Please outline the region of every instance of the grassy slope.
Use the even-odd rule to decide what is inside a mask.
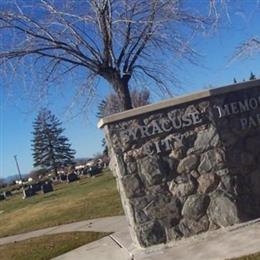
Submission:
[[[101,238],[108,234],[104,233],[88,232],[73,232],[69,233],[65,233],[61,234],[50,235],[29,239],[22,241],[8,244],[0,246],[0,259],[3,260],[31,260],[36,259],[47,260],[67,252],[76,248],[80,246]]]
[[[120,199],[116,187],[115,181],[112,175],[106,172],[101,176],[94,178],[86,178],[74,183],[68,184],[60,184],[55,187],[55,191],[51,193],[38,195],[28,199],[22,200],[21,195],[16,195],[5,201],[0,201],[0,212],[3,211],[0,215],[0,236],[2,237],[47,227],[83,220],[101,217],[117,215],[123,214]]]

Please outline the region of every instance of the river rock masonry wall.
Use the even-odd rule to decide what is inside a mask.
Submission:
[[[175,240],[260,217],[260,81],[257,80],[206,91],[131,110],[105,118],[99,122],[99,127],[103,128],[116,175],[123,206],[129,222],[131,234],[136,245],[146,247]]]

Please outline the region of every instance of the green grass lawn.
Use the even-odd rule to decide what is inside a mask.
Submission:
[[[49,235],[38,237],[25,240],[0,246],[0,259],[3,260],[46,260],[60,255],[76,248],[80,246],[91,242],[101,238],[109,234],[106,233],[87,232],[73,232],[69,233],[65,233],[61,234]],[[88,257],[86,254],[86,260]]]
[[[80,181],[68,184],[59,184],[54,187],[55,191],[50,193],[37,195],[23,200],[21,194],[15,195],[4,201],[0,201],[0,237],[11,235],[67,223],[101,217],[119,215],[123,214],[120,198],[117,190],[115,180],[111,173],[107,171],[101,175],[94,178],[85,178],[80,180]]]
[[[233,258],[229,260],[260,260],[260,252],[257,253],[245,256],[237,257],[239,258]]]

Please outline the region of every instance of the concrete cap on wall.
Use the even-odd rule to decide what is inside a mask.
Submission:
[[[224,94],[238,91],[249,88],[260,86],[260,79],[256,80],[253,80],[235,84],[225,86],[217,88],[202,91],[193,93],[186,95],[173,98],[169,99],[153,104],[147,105],[111,115],[103,118],[98,122],[98,128],[101,128],[108,124],[109,124],[126,119],[141,115],[147,113],[152,113],[150,112],[161,110],[170,107],[198,100],[205,98]]]

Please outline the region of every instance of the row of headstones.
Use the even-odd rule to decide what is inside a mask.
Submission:
[[[54,191],[53,190],[53,186],[51,181],[45,181],[44,183],[40,182],[32,184],[27,187],[23,190],[23,198],[26,198],[31,197],[37,194],[37,192],[42,191],[43,194]],[[67,175],[60,175],[60,181],[66,181],[69,183],[79,180],[79,176],[78,175],[74,173],[71,173]],[[0,201],[6,199],[7,197],[12,195],[10,191],[5,191],[7,192],[0,193]],[[91,176],[99,173],[103,170],[101,169],[96,170],[95,168],[95,171],[89,173],[90,175]],[[57,179],[53,180],[56,181],[56,180]]]
[[[43,194],[54,191],[53,190],[53,186],[51,181],[46,181],[43,183],[38,182],[40,183],[31,184],[30,186],[23,190],[23,198],[31,197],[32,196],[36,195],[37,192],[42,191]]]
[[[74,173],[69,173],[71,174],[62,174],[56,177],[51,178],[53,179],[51,180],[56,181],[68,182],[68,183],[79,180],[79,176],[78,175]]]
[[[53,188],[52,181],[46,181],[43,183],[39,182],[39,183],[32,184],[26,189],[24,189],[23,194],[23,198],[25,198],[33,196],[37,194],[37,192],[42,191],[44,194],[53,191]],[[79,180],[79,176],[74,173],[71,173],[67,175],[61,175],[60,178],[61,181],[67,181],[68,183],[73,182]]]
[[[76,171],[68,174],[62,174],[58,176],[53,178],[53,181],[65,181],[69,182],[69,183],[80,179],[80,176],[86,175],[90,177],[91,177],[102,172],[102,168],[100,167],[89,167],[87,171],[77,172]]]

